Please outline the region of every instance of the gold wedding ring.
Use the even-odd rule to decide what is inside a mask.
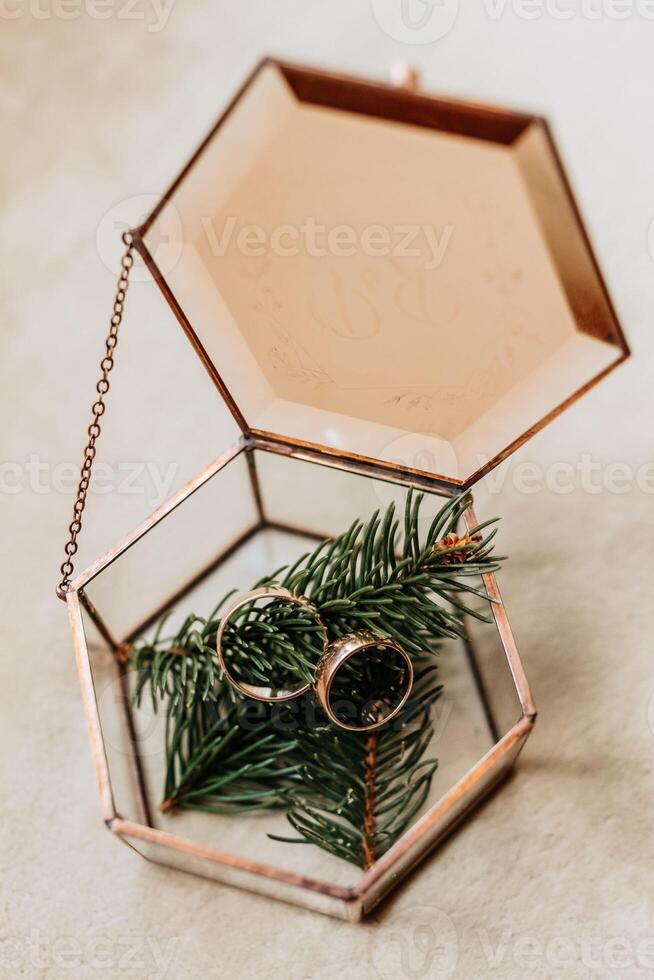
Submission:
[[[244,682],[235,676],[226,663],[223,646],[223,638],[226,627],[236,611],[249,604],[266,598],[291,602],[305,609],[313,617],[324,633],[324,647],[327,647],[327,634],[319,619],[315,607],[307,600],[295,595],[285,588],[269,586],[260,588],[239,596],[228,605],[222,616],[216,640],[217,657],[221,669],[229,683],[245,697],[262,702],[277,703],[288,701],[300,696],[310,689],[310,683],[300,682],[297,686],[290,688],[278,688],[256,685]]]
[[[414,677],[412,661],[409,655],[397,641],[368,631],[361,631],[343,636],[328,644],[328,635],[315,607],[306,599],[295,595],[285,588],[269,586],[260,588],[239,596],[228,605],[223,614],[216,640],[217,657],[221,669],[228,682],[244,697],[262,702],[275,703],[290,701],[306,693],[313,686],[315,696],[330,721],[338,727],[357,732],[367,732],[381,727],[396,717],[406,703],[411,693]],[[313,684],[302,681],[295,686],[285,688],[252,684],[237,678],[226,662],[223,639],[226,628],[236,612],[247,605],[263,599],[279,600],[293,603],[306,610],[320,627],[323,634],[323,652],[318,663]],[[333,697],[333,686],[339,672],[349,660],[361,652],[381,648],[391,651],[401,662],[398,678],[388,691],[380,693],[358,708],[347,698],[336,701]]]
[[[339,727],[358,732],[370,731],[385,725],[399,713],[406,703],[412,690],[414,676],[411,658],[401,645],[395,641],[368,631],[362,631],[344,636],[329,645],[320,660],[315,674],[314,689],[318,700],[330,720]],[[338,673],[347,661],[362,651],[380,647],[385,647],[400,657],[403,663],[400,674],[399,693],[394,701],[389,701],[387,696],[370,701],[360,713],[360,723],[353,723],[337,714],[332,699],[332,687]],[[351,706],[346,703],[342,706],[347,710]]]

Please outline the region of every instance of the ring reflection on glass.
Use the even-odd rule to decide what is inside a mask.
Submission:
[[[330,720],[339,727],[358,732],[370,731],[385,725],[397,716],[408,700],[413,686],[413,665],[407,652],[395,641],[368,631],[360,631],[340,638],[328,646],[320,660],[316,672],[314,687],[317,698]],[[379,693],[357,710],[353,699],[345,698],[341,704],[333,696],[333,687],[338,674],[347,663],[358,654],[367,651],[379,650],[380,647],[389,652],[387,669],[396,675],[386,690]]]
[[[292,687],[277,687],[252,684],[244,681],[235,675],[226,662],[224,646],[224,633],[230,621],[238,610],[248,605],[264,599],[275,600],[296,604],[310,614],[320,628],[323,635],[323,651],[327,646],[327,633],[319,618],[315,608],[308,600],[295,595],[285,588],[271,586],[257,589],[239,596],[226,607],[222,616],[216,639],[216,648],[219,665],[227,680],[239,693],[250,699],[270,703],[278,703],[288,701],[300,696],[310,690],[311,684],[302,680]]]

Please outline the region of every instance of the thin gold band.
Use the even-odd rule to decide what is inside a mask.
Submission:
[[[285,588],[272,586],[260,588],[239,596],[228,605],[223,614],[216,640],[217,658],[221,669],[229,683],[246,698],[269,703],[279,703],[291,700],[307,692],[312,685],[303,682],[290,689],[278,689],[250,684],[237,679],[229,669],[226,663],[223,650],[223,635],[230,619],[238,609],[259,599],[270,598],[292,602],[304,608],[319,621],[315,607],[307,600],[293,594]],[[324,647],[327,647],[327,634],[322,626],[324,634]]]

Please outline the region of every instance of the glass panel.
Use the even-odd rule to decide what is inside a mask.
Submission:
[[[466,623],[468,642],[464,646],[489,726],[492,731],[494,726],[498,737],[506,733],[521,717],[522,711],[517,691],[504,657],[501,639],[495,624],[482,623],[467,616]]]
[[[107,629],[119,638],[127,625],[161,608],[188,575],[205,568],[205,573],[167,609],[166,635],[172,635],[190,613],[207,618],[228,591],[246,592],[263,578],[315,547],[316,537],[343,532],[355,518],[366,519],[393,500],[402,513],[406,489],[326,467],[259,450],[254,455],[255,470],[267,524],[248,536],[242,534],[259,526],[245,453],[236,458],[93,581],[88,589]],[[351,885],[359,879],[360,870],[315,846],[302,846],[270,840],[269,835],[295,836],[282,812],[264,811],[247,814],[224,815],[163,807],[166,764],[164,715],[154,712],[147,697],[139,709],[131,705],[137,674],[132,664],[120,668],[106,641],[101,643],[91,623],[89,630],[89,652],[117,808],[122,816],[214,848],[339,885]],[[433,735],[426,754],[439,760],[428,797],[413,821],[435,804],[472,768],[506,730],[505,719],[489,718],[496,708],[495,687],[512,684],[500,642],[484,643],[484,682],[492,686],[492,696],[485,700],[470,649],[461,640],[446,640],[440,646],[438,674],[445,691],[432,708]],[[424,501],[421,522],[422,532],[447,498],[431,493]],[[211,560],[240,536],[242,542],[217,564]],[[518,719],[515,709],[506,716],[507,727]],[[156,627],[152,622],[144,634],[151,637]],[[497,636],[494,626],[488,626],[488,636]],[[123,603],[130,598],[127,621]]]
[[[125,671],[110,644],[97,627],[97,611],[90,613],[88,605],[82,601],[80,607],[99,721],[108,770],[108,778],[115,809],[123,818],[141,823],[149,822],[148,802],[142,782],[137,734],[133,722],[135,713],[131,707]],[[136,718],[136,724],[142,724],[142,720]]]
[[[259,519],[245,454],[243,452],[226,465],[181,505],[155,526],[93,579],[85,590],[116,638],[121,639],[136,628],[174,594],[188,584],[257,523]]]
[[[270,898],[279,900],[338,918],[348,919],[348,905],[340,898],[304,887],[301,880],[293,884],[270,877],[255,874],[241,869],[211,861],[205,857],[174,849],[158,841],[149,841],[134,837],[126,836],[130,843],[137,851],[149,860],[175,869],[198,875],[216,882],[244,889]]]

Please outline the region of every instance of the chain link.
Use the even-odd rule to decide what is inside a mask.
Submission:
[[[109,329],[105,344],[105,352],[100,364],[101,376],[96,386],[98,396],[92,407],[92,421],[88,428],[88,441],[84,451],[84,456],[76,498],[73,508],[73,518],[69,526],[70,535],[65,546],[65,559],[60,568],[62,578],[56,589],[58,597],[64,598],[69,588],[74,568],[73,559],[78,549],[77,540],[82,527],[82,516],[85,508],[93,464],[96,453],[96,444],[101,432],[101,419],[105,411],[105,397],[110,387],[108,377],[114,366],[114,355],[118,340],[118,333],[123,317],[125,298],[129,281],[129,274],[134,262],[133,254],[134,242],[131,233],[126,232],[121,236],[126,249],[121,259],[121,266]]]

